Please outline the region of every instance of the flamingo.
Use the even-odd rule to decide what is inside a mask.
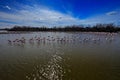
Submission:
[[[8,43],[12,43],[12,41],[10,40],[8,40]]]

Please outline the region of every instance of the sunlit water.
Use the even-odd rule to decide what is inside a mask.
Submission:
[[[120,80],[120,34],[115,33],[109,34],[111,33],[93,33],[71,32],[67,33],[63,32],[36,32],[32,33],[28,33],[10,34],[0,34],[0,80]],[[23,40],[23,38],[25,42],[21,42],[18,40]]]

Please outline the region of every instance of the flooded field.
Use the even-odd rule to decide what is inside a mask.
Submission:
[[[0,80],[120,80],[120,34],[114,33],[106,33],[78,32],[66,32],[68,33],[62,32],[30,32],[32,33],[4,34],[0,34]]]

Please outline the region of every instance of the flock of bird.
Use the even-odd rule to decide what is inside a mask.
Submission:
[[[74,35],[62,36],[63,37],[57,36],[45,36],[47,37],[43,36],[42,37],[38,35],[36,35],[30,38],[22,37],[18,39],[19,38],[17,38],[13,40],[8,40],[8,43],[11,44],[19,44],[34,43],[45,43],[50,42],[65,43],[80,42],[86,43],[89,42],[100,42],[104,40],[105,41],[111,42],[114,41],[114,35],[116,34],[112,33],[107,34],[109,33],[102,34],[100,33],[97,33],[95,34],[91,37],[90,35],[86,37],[81,35],[81,34]]]

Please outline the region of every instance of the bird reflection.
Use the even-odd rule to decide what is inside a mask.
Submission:
[[[84,36],[82,35],[86,35],[89,33],[83,33],[79,35],[75,35],[69,36],[70,35],[66,36],[56,36],[58,35],[54,36],[50,36],[52,35],[45,36],[33,35],[32,37],[28,38],[24,37],[18,38],[12,40],[8,40],[8,44],[12,46],[13,45],[19,45],[17,46],[23,45],[27,45],[25,44],[29,45],[30,43],[30,46],[38,46],[36,47],[40,46],[40,44],[44,45],[44,46],[49,43],[52,44],[59,44],[63,45],[67,44],[71,44],[76,45],[74,44],[78,45],[87,44],[87,45],[94,44],[98,45],[102,43],[110,43],[110,44],[115,41],[114,36],[115,36],[114,33],[94,33],[90,32],[89,34],[92,34],[94,36]]]

